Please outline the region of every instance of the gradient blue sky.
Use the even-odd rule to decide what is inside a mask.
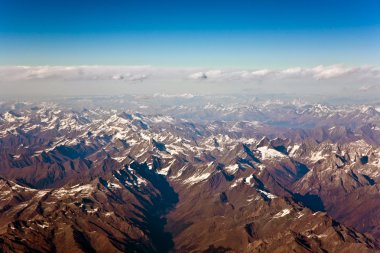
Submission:
[[[212,1],[187,0],[181,1],[160,1],[136,0],[132,1],[100,0],[65,0],[0,0],[0,65],[143,65],[192,67],[277,68],[296,66],[308,67],[322,64],[371,65],[380,65],[380,1],[376,0],[308,0]]]

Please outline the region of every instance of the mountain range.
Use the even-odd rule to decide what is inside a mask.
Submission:
[[[33,101],[22,102],[6,101],[0,103],[0,252],[335,252],[380,252],[380,104],[333,104],[286,100],[229,97],[173,96],[154,95],[87,98],[67,98],[63,100],[45,102]]]

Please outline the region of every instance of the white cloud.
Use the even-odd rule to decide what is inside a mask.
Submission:
[[[189,75],[189,78],[192,79],[199,80],[206,79],[208,78],[206,74],[207,73],[201,72],[195,72],[197,73],[193,73]]]
[[[146,66],[11,66],[7,67],[0,67],[0,81],[12,81],[35,80],[53,79],[70,81],[75,80],[108,80],[131,81],[140,81],[147,78],[150,67]]]
[[[340,65],[336,65],[326,66],[321,65],[316,67],[311,70],[313,74],[314,78],[319,79],[327,79],[340,77],[346,75],[356,70],[354,68],[346,67]]]
[[[321,65],[313,68],[297,67],[281,69],[216,69],[194,68],[164,68],[148,66],[4,66],[0,67],[0,88],[4,94],[13,94],[32,93],[30,86],[33,85],[34,92],[48,94],[55,92],[65,94],[69,94],[93,92],[97,94],[118,94],[119,92],[173,94],[231,93],[245,92],[249,91],[254,94],[263,93],[283,93],[295,95],[300,94],[342,94],[354,97],[357,93],[375,96],[380,92],[380,68],[376,66],[360,66],[354,67],[342,65]],[[127,84],[136,84],[141,82],[141,85],[124,85]]]
[[[302,78],[308,79],[321,80],[350,77],[351,78],[380,78],[380,69],[372,66],[356,67],[350,67],[342,65],[331,65],[327,66],[321,65],[316,67],[308,68],[296,67],[277,70],[264,69],[231,71],[225,70],[224,71],[218,70],[209,70],[200,72],[196,72],[189,75],[190,79],[207,79],[211,80],[218,79],[232,80],[240,79],[245,80],[249,79],[253,80],[257,79],[262,80],[266,78],[269,79]]]
[[[263,69],[248,70],[244,69],[240,70],[218,69],[199,70],[194,72],[192,68],[158,68],[147,66],[16,66],[0,67],[0,81],[25,80],[59,79],[64,80],[107,80],[130,81],[139,81],[144,80],[153,76],[170,79],[174,79],[211,80],[240,80],[271,79],[302,78],[320,80],[343,78],[365,78],[380,79],[380,68],[372,66],[354,67],[350,67],[342,65],[331,65],[327,66],[322,65],[309,68],[296,67],[277,70]]]
[[[269,75],[273,73],[273,71],[266,69],[262,69],[258,70],[250,72],[250,75],[256,77],[264,77]]]
[[[298,67],[285,69],[278,72],[284,77],[291,77],[295,78],[306,77],[312,78],[316,80],[330,79],[339,78],[348,78],[346,77],[354,78],[358,78],[358,79],[366,77],[367,78],[380,78],[379,68],[373,66],[353,67],[346,66],[342,65],[330,65],[328,66],[321,65],[311,68],[304,68]]]

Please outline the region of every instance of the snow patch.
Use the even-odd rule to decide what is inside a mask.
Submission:
[[[234,165],[230,165],[226,167],[225,168],[224,170],[228,173],[233,175],[234,174],[239,170],[239,165],[237,164],[232,164]]]
[[[295,152],[299,150],[300,146],[301,145],[295,144],[291,149],[289,155],[290,157],[294,156]]]
[[[264,147],[259,147],[258,149],[261,153],[263,161],[264,160],[268,159],[281,158],[285,158],[286,156],[280,152],[274,149],[263,146]]]
[[[175,160],[173,160],[167,167],[163,168],[157,172],[158,174],[166,176],[168,173],[170,168],[173,164]]]
[[[268,198],[270,199],[274,199],[278,197],[275,195],[260,189],[257,189],[257,191],[263,194]]]
[[[233,188],[239,185],[243,180],[243,178],[240,178],[236,180],[235,181],[230,187],[231,188]]]
[[[195,184],[202,181],[206,180],[211,174],[212,173],[201,173],[203,174],[194,175],[183,181],[186,184]]]
[[[278,218],[283,217],[289,214],[290,214],[291,210],[289,209],[283,209],[283,210],[279,212],[275,215],[274,214],[273,218]]]
[[[311,161],[313,162],[317,162],[326,158],[324,157],[326,156],[322,155],[323,151],[318,151],[320,152],[315,153],[314,152],[310,158]]]

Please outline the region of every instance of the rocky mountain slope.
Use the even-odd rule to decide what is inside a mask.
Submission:
[[[252,104],[244,107],[233,104],[207,104],[200,110],[201,102],[182,106],[169,102],[154,114],[145,107],[138,110],[132,106],[127,110],[113,101],[100,108],[93,102],[84,107],[78,99],[71,107],[63,103],[1,103],[0,108],[0,248],[4,252],[71,252],[380,252],[380,114],[374,105],[342,106],[285,103]]]

